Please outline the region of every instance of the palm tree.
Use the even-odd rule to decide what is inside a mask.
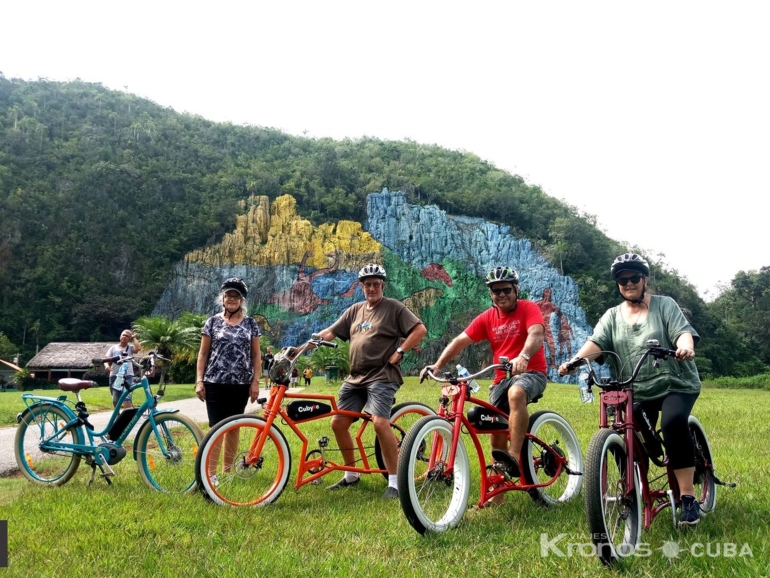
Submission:
[[[191,324],[184,323],[180,320],[172,321],[162,316],[140,317],[132,326],[144,350],[148,351],[154,349],[160,355],[169,359],[176,357],[181,361],[189,361],[192,355],[197,356],[200,340],[200,329]]]

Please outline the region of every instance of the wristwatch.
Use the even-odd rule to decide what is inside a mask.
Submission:
[[[530,355],[527,354],[522,352],[521,354],[520,352],[520,357],[524,358],[526,361],[530,361],[531,358]]]
[[[399,346],[396,350],[396,353],[400,354],[403,357],[405,354],[404,350],[400,347]]]

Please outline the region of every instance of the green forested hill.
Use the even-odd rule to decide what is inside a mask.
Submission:
[[[608,281],[608,266],[614,256],[627,249],[599,232],[593,219],[473,155],[407,141],[305,139],[264,128],[217,123],[164,108],[137,96],[78,81],[67,83],[5,79],[0,73],[0,331],[25,351],[53,340],[101,340],[114,337],[138,316],[149,313],[161,292],[172,265],[187,252],[216,241],[233,228],[241,203],[254,193],[274,197],[289,193],[297,199],[299,212],[315,222],[342,219],[363,220],[366,194],[386,188],[405,191],[411,203],[433,203],[454,214],[477,216],[510,225],[516,233],[526,237],[562,272],[573,277],[581,288],[581,302],[591,323],[618,298],[613,284]],[[711,315],[692,287],[673,273],[655,268],[655,291],[675,297],[688,312],[705,339],[700,349],[710,372],[729,374],[735,353],[722,345],[733,338],[733,330]]]

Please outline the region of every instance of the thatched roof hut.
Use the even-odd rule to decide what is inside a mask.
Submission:
[[[55,381],[63,377],[80,377],[92,367],[93,359],[104,357],[108,349],[118,342],[96,342],[94,343],[50,343],[46,346],[26,364],[27,369],[34,373],[36,377]]]

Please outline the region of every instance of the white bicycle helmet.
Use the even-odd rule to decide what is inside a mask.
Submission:
[[[370,277],[375,277],[384,280],[386,279],[386,272],[384,268],[378,264],[374,263],[370,263],[361,268],[358,274],[358,280],[361,281],[365,278]]]
[[[509,282],[514,285],[518,285],[519,281],[518,273],[512,268],[505,266],[499,266],[491,270],[490,270],[485,279],[486,286],[490,286],[492,284],[502,282]]]
[[[633,253],[626,253],[617,257],[612,264],[611,269],[611,273],[614,279],[616,279],[621,271],[634,271],[642,274],[646,277],[649,277],[650,271],[648,262],[637,254]]]

